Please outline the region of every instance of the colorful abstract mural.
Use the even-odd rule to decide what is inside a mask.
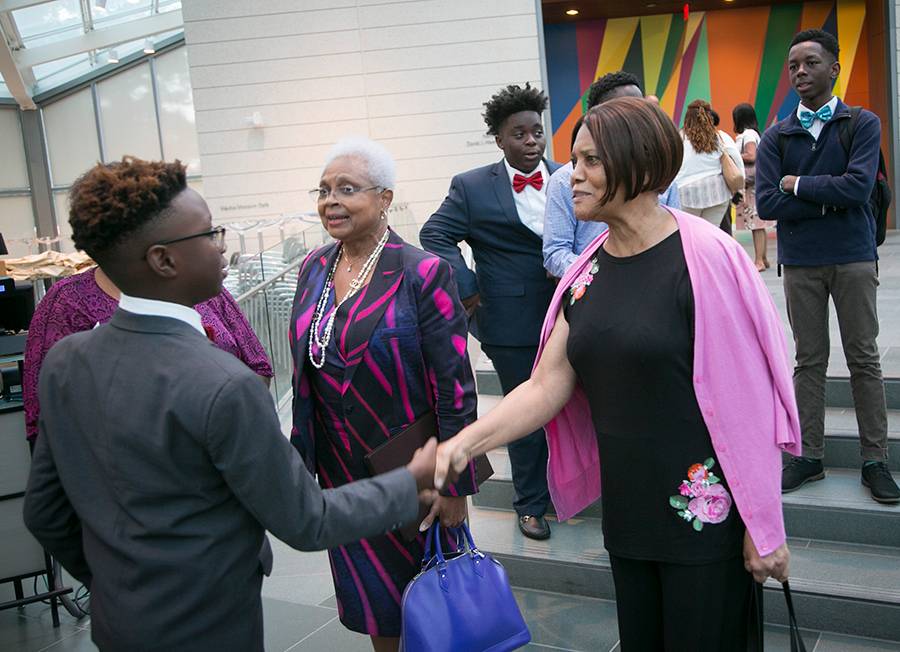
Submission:
[[[553,150],[558,161],[567,160],[573,123],[583,114],[586,93],[591,83],[604,74],[621,69],[637,75],[647,94],[657,95],[664,110],[680,125],[687,105],[697,98],[708,100],[721,116],[723,130],[732,131],[731,108],[744,101],[754,105],[761,126],[771,124],[795,110],[799,99],[788,83],[786,57],[793,34],[805,28],[823,28],[839,37],[842,69],[834,93],[850,104],[869,106],[869,65],[865,0],[831,0],[690,13],[686,21],[681,14],[608,19],[544,26],[553,124]]]

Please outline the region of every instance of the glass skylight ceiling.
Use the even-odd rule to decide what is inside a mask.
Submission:
[[[144,49],[147,38],[155,45],[182,31],[180,20],[181,0],[14,0],[10,5],[19,8],[0,13],[0,27],[12,53],[19,72],[31,95],[44,92],[111,63],[111,54],[119,60]],[[164,26],[177,28],[158,32],[160,25],[147,23],[153,16],[179,11],[177,24],[170,23]],[[80,44],[90,32],[103,34],[108,45],[99,49],[88,49]],[[136,34],[128,23],[147,25],[147,32]],[[8,85],[4,82],[0,87],[0,96],[11,97]],[[59,48],[63,44],[72,46],[68,48]]]

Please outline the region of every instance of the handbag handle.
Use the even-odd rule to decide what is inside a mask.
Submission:
[[[425,557],[423,559],[423,569],[435,562],[438,569],[439,580],[441,588],[445,591],[449,590],[446,578],[447,568],[447,562],[440,541],[440,533],[441,527],[439,521],[435,521],[429,529],[426,539]],[[486,556],[478,550],[467,524],[463,522],[459,528],[448,528],[456,532],[458,550],[462,547],[459,534],[462,534],[469,548],[467,555],[472,562],[474,571],[479,577],[483,577],[484,573],[481,563]]]
[[[464,520],[458,529],[457,527],[458,532],[460,532],[464,535],[465,541],[468,544],[470,553],[481,554],[476,545],[473,538],[470,530],[467,523]]]
[[[801,635],[797,621],[790,588],[787,579],[782,585],[783,590],[787,606],[789,623],[789,629],[791,652],[807,652],[806,648]]]
[[[748,650],[753,650],[757,652],[764,652],[764,620],[763,597],[763,585],[753,581],[748,622]],[[790,652],[808,652],[802,638],[796,616],[789,584],[786,580],[782,585],[787,608],[788,616],[790,647]]]

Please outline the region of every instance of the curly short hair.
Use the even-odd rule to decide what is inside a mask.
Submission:
[[[711,153],[717,151],[719,145],[718,132],[714,124],[711,106],[704,100],[696,99],[689,104],[685,113],[683,131],[696,153]]]
[[[633,74],[626,71],[616,71],[605,75],[600,78],[591,85],[588,92],[587,101],[587,108],[589,109],[609,99],[610,93],[618,87],[634,85],[643,92],[639,79]]]
[[[96,165],[78,179],[69,192],[69,221],[75,246],[99,262],[111,253],[115,246],[162,215],[177,195],[187,187],[186,167],[180,162],[147,161],[132,157],[124,157],[121,161]]]
[[[485,122],[488,127],[487,134],[497,136],[503,124],[509,116],[524,111],[532,111],[541,114],[546,108],[548,104],[548,97],[539,89],[531,87],[527,82],[524,87],[516,85],[509,85],[492,96],[490,100],[484,103],[485,109],[483,116]]]
[[[824,50],[832,55],[837,62],[839,56],[839,43],[836,37],[829,32],[819,29],[808,29],[797,33],[793,38],[790,44],[790,48],[800,43],[809,41],[819,43]]]
[[[631,201],[641,194],[650,191],[660,193],[670,186],[681,166],[683,155],[682,139],[671,119],[656,105],[641,99],[630,97],[621,97],[602,103],[588,111],[583,121],[592,138],[596,153],[605,173],[607,185],[606,192],[599,202],[604,205],[611,201],[621,189],[624,201]]]

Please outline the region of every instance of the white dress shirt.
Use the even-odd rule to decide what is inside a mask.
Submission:
[[[128,296],[122,292],[119,301],[119,308],[128,312],[140,315],[165,317],[179,320],[193,327],[200,333],[206,336],[202,323],[200,314],[192,308],[183,305],[170,302]]]
[[[811,126],[807,130],[814,138],[817,142],[825,123],[816,116]],[[837,106],[838,98],[833,96],[830,101],[822,106],[830,106],[833,116]],[[799,119],[802,112],[807,111],[816,112],[804,106],[801,101],[797,106],[796,114]],[[793,190],[793,194],[797,195],[799,185],[800,177],[798,177],[795,182]]]
[[[528,177],[539,171],[542,175],[543,183],[541,190],[538,190],[528,183],[522,192],[517,193],[513,190],[513,196],[520,221],[539,237],[543,237],[544,217],[546,202],[546,191],[550,176],[547,167],[543,161],[530,173],[523,172],[512,167],[504,157],[504,162],[511,185],[515,175],[519,174]]]

